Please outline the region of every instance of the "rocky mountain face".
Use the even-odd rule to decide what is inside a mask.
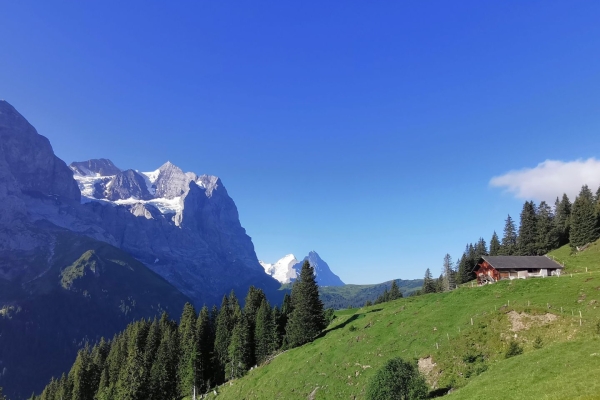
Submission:
[[[271,264],[260,261],[265,273],[278,280],[281,284],[286,284],[294,281],[300,274],[304,261],[308,260],[315,271],[316,279],[319,286],[341,286],[345,285],[337,275],[332,272],[328,265],[315,251],[311,251],[300,263],[293,254],[286,255],[275,263]]]
[[[57,366],[71,364],[77,347],[87,340],[98,340],[97,333],[110,337],[134,318],[149,317],[166,309],[176,319],[184,302],[191,299],[196,306],[219,304],[223,295],[234,289],[241,299],[250,285],[261,287],[273,302],[279,301],[278,282],[265,274],[257,259],[251,240],[240,223],[236,206],[218,177],[187,173],[168,162],[155,171],[145,173],[133,170],[121,170],[106,158],[72,163],[69,167],[54,154],[48,139],[42,136],[7,102],[0,101],[0,267],[0,383],[15,399],[22,398],[54,375],[62,373]],[[55,347],[64,351],[59,355],[49,350]],[[19,382],[29,382],[27,387],[19,386]]]

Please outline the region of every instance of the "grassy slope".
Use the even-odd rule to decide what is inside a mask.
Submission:
[[[571,257],[568,247],[557,250],[551,254],[566,265],[566,274],[561,277],[503,282],[479,288],[464,287],[453,292],[409,298],[367,308],[340,311],[325,335],[314,342],[280,355],[269,364],[249,372],[247,376],[219,388],[219,399],[304,399],[317,387],[315,399],[364,398],[365,388],[372,374],[390,358],[397,356],[409,359],[431,356],[437,364],[428,379],[438,387],[459,387],[448,396],[453,399],[488,398],[530,399],[599,398],[600,382],[596,379],[600,371],[600,336],[596,332],[596,325],[600,319],[600,242],[582,253]],[[559,317],[549,325],[532,325],[529,329],[517,332],[516,339],[524,349],[524,354],[508,359],[504,357],[508,341],[514,337],[507,313],[512,310],[538,316],[550,312]],[[544,341],[543,349],[535,349],[532,341],[539,336]],[[579,310],[583,316],[580,327]]]

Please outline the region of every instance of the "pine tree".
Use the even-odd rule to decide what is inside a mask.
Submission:
[[[597,221],[595,211],[594,201],[592,193],[588,186],[584,185],[581,190],[572,207],[570,234],[570,243],[573,248],[581,247],[598,239]]]
[[[555,203],[555,212],[554,225],[557,232],[558,239],[559,241],[558,245],[559,247],[569,243],[570,233],[571,219],[572,205],[567,195],[563,194],[562,198],[559,202],[558,196]]]
[[[71,398],[74,400],[93,400],[95,392],[92,385],[91,368],[91,359],[89,346],[86,344],[85,348],[79,350],[75,361],[68,376],[72,384]]]
[[[248,361],[252,366],[256,364],[255,348],[254,347],[255,343],[254,336],[256,315],[263,301],[266,297],[263,291],[252,286],[251,285],[245,299],[245,304],[243,313],[247,323],[249,342],[250,347]]]
[[[480,237],[475,247],[475,252],[477,260],[478,259],[483,256],[488,255],[487,245],[485,241],[482,237]]]
[[[517,250],[517,235],[514,222],[509,214],[505,222],[504,235],[502,241],[500,251],[500,255],[506,256],[515,255]]]
[[[226,379],[228,380],[241,377],[248,370],[249,350],[249,342],[247,322],[245,318],[239,318],[233,329],[229,346],[228,347],[228,363],[226,366]]]
[[[492,237],[490,241],[490,248],[489,255],[492,256],[498,256],[500,252],[501,249],[501,245],[498,237],[496,232],[494,231]]]
[[[214,346],[214,338],[211,325],[211,319],[208,309],[205,305],[201,310],[198,317],[196,325],[196,332],[198,355],[197,371],[196,375],[198,379],[197,386],[202,393],[211,387],[209,382],[212,377],[212,350]]]
[[[292,347],[300,346],[313,340],[326,326],[324,315],[324,308],[319,296],[319,292],[313,268],[308,261],[305,261],[302,267],[299,278],[293,284],[291,297],[292,303],[292,310],[286,328],[286,339],[288,344]]]
[[[543,255],[558,247],[559,241],[559,236],[554,223],[554,216],[550,207],[544,200],[538,205],[538,212],[536,232],[537,236],[536,241],[536,245],[537,255]]]
[[[517,241],[517,254],[523,256],[530,256],[537,255],[537,250],[536,246],[537,242],[537,212],[536,207],[533,201],[525,201],[520,217],[519,231]]]
[[[269,355],[275,351],[276,347],[276,326],[275,326],[272,314],[271,309],[266,299],[264,298],[256,315],[255,330],[254,335],[256,354],[256,360],[257,364],[262,364],[267,359]]]
[[[216,329],[214,349],[215,355],[215,376],[216,384],[224,383],[225,375],[225,366],[227,365],[229,358],[229,353],[228,349],[231,337],[231,332],[233,328],[233,318],[229,304],[229,300],[227,296],[224,296],[216,320]]]
[[[178,330],[179,338],[179,348],[180,352],[179,356],[178,375],[178,389],[181,397],[185,397],[193,394],[197,390],[196,383],[196,374],[198,359],[198,351],[197,347],[198,343],[196,335],[196,330],[197,314],[192,304],[186,303],[184,306]]]
[[[3,395],[3,391],[1,386],[0,389],[0,400],[6,400],[6,397]]]
[[[448,291],[453,290],[456,286],[454,275],[452,257],[447,253],[444,258],[443,265],[443,279],[442,283],[443,291]]]
[[[390,301],[398,299],[403,297],[401,292],[396,282],[396,280],[393,280],[392,283],[389,294],[389,299]]]
[[[423,282],[423,286],[422,291],[424,294],[437,292],[436,291],[436,284],[433,278],[429,268],[427,268],[425,274]]]

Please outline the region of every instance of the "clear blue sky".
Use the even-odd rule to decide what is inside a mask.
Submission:
[[[272,262],[290,252],[301,258],[314,248],[346,283],[373,283],[394,278],[419,278],[428,266],[438,275],[446,251],[456,259],[467,243],[501,230],[508,212],[517,218],[523,201],[489,185],[490,179],[514,169],[533,167],[547,159],[567,161],[598,156],[600,139],[600,1],[504,1],[300,2],[132,1],[0,1],[0,97],[12,103],[52,144],[58,156],[67,161],[106,157],[122,168],[154,170],[168,159],[186,171],[219,175],[237,204],[242,224],[253,239],[259,258]]]

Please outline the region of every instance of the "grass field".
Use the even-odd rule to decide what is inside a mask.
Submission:
[[[449,293],[435,294],[407,298],[366,308],[339,311],[323,336],[311,343],[279,355],[268,364],[250,371],[245,377],[218,387],[218,399],[307,399],[311,394],[314,399],[363,399],[370,377],[389,359],[397,356],[430,364],[427,378],[434,394],[443,394],[451,387],[450,399],[492,398],[529,399],[600,399],[600,336],[597,329],[600,318],[600,244],[596,243],[580,254],[572,255],[568,246],[550,254],[566,266],[563,276],[502,282],[482,287],[466,286]],[[506,359],[505,354],[510,341],[516,341],[523,350],[523,354]]]

